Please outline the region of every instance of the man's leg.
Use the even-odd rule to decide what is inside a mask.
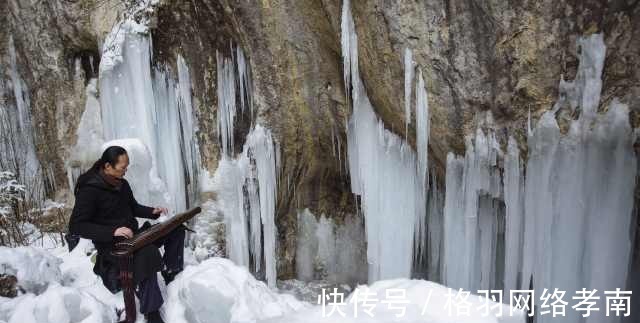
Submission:
[[[180,272],[183,270],[184,264],[184,254],[185,232],[184,227],[181,226],[175,229],[159,242],[160,245],[164,246],[164,252],[163,259],[164,267],[162,274],[167,284]]]
[[[138,285],[136,290],[136,294],[140,302],[140,312],[146,315],[153,312],[157,312],[163,304],[163,300],[160,289],[158,285],[157,278],[155,275],[153,275],[141,281]]]

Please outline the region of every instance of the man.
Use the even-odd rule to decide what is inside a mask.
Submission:
[[[76,200],[69,224],[69,233],[92,240],[97,250],[97,254],[94,272],[102,278],[103,283],[113,294],[121,289],[119,278],[119,267],[117,259],[111,253],[114,244],[117,240],[130,238],[150,226],[148,222],[139,228],[136,217],[141,218],[157,219],[162,213],[166,213],[168,209],[161,207],[150,207],[138,204],[134,197],[129,183],[123,178],[129,164],[129,159],[125,149],[118,146],[112,146],[107,148],[93,167],[79,177],[74,191]],[[140,312],[144,314],[149,323],[164,323],[158,312],[163,302],[157,279],[157,272],[161,271],[166,283],[170,283],[183,268],[183,257],[185,232],[182,226],[173,231],[160,241],[136,251],[133,262],[133,281],[137,285],[136,293],[140,301]],[[164,246],[165,254],[161,257],[158,248]]]

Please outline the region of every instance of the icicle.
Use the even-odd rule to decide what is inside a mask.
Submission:
[[[417,162],[415,154],[401,138],[385,129],[383,123],[376,117],[359,75],[358,66],[357,38],[354,27],[349,1],[344,1],[342,15],[342,46],[345,86],[351,90],[352,113],[349,120],[347,132],[349,172],[351,177],[351,188],[353,193],[361,196],[362,208],[364,212],[367,238],[367,257],[369,264],[369,281],[401,277],[410,277],[413,263],[413,246],[415,221],[417,217],[425,217],[425,200],[420,178],[416,173]]]
[[[178,109],[180,115],[181,131],[183,142],[183,155],[185,158],[184,162],[187,170],[187,181],[189,201],[189,206],[195,204],[198,197],[199,177],[199,172],[201,168],[200,159],[200,152],[197,140],[197,135],[198,127],[195,113],[192,106],[192,93],[190,73],[186,62],[182,56],[178,55],[177,61],[178,77],[178,89],[177,93]]]
[[[500,152],[491,131],[488,136],[478,127],[474,138],[468,137],[466,141],[466,150],[464,161],[449,154],[447,161],[447,169],[445,207],[445,253],[443,270],[445,285],[454,288],[463,288],[469,290],[478,290],[482,286],[488,286],[493,279],[494,267],[486,263],[483,257],[492,256],[485,254],[486,250],[492,250],[496,242],[495,227],[498,220],[497,209],[493,205],[492,199],[501,197],[501,189],[496,188],[496,183],[501,182],[496,167],[495,159]],[[480,205],[482,199],[488,200]]]
[[[218,106],[217,119],[218,130],[221,140],[221,148],[224,155],[231,156],[234,150],[234,122],[236,114],[236,78],[234,66],[232,59],[226,58],[220,53],[216,51],[217,65],[217,84]],[[240,95],[243,97],[244,93]]]
[[[266,265],[266,277],[268,285],[272,288],[276,286],[276,257],[275,253],[276,245],[276,237],[275,214],[277,185],[276,180],[275,147],[270,131],[257,124],[247,137],[247,142],[245,147],[251,151],[252,156],[255,160],[256,170],[256,175],[259,187],[260,217],[263,227],[264,249],[264,257]],[[260,239],[254,235],[259,235],[259,232],[251,232],[253,239]]]
[[[405,47],[404,64],[404,92],[405,114],[405,140],[407,140],[408,132],[409,125],[411,121],[411,96],[412,86],[414,74],[414,66],[411,49]],[[416,110],[420,108],[420,106],[416,101]],[[418,95],[418,92],[415,93]]]
[[[428,150],[429,130],[430,126],[427,96],[422,72],[419,68],[418,73],[418,80],[416,84],[416,126],[417,148],[418,159],[417,164],[417,174],[420,180],[421,193],[425,196],[429,191],[427,178],[428,166]],[[427,251],[427,226],[428,220],[422,212],[416,213],[414,243],[415,247],[414,254],[414,263],[418,263]],[[420,199],[426,199],[426,196]]]
[[[0,134],[2,138],[0,145],[0,170],[9,171],[16,175],[16,179],[20,184],[25,185],[25,201],[31,203],[41,203],[46,199],[45,182],[52,182],[48,175],[42,168],[36,153],[34,136],[35,130],[32,124],[29,91],[26,84],[19,75],[17,60],[13,37],[9,37],[8,47],[10,63],[8,72],[11,82],[0,81]]]
[[[428,208],[427,213],[427,239],[423,239],[426,241],[429,248],[427,253],[428,257],[428,267],[427,276],[428,280],[440,282],[441,280],[441,269],[443,254],[443,237],[444,225],[443,221],[444,199],[443,195],[436,182],[435,174],[433,175],[431,181],[429,192]]]
[[[128,177],[136,195],[141,196],[140,202],[150,205],[166,205],[171,213],[186,209],[189,199],[194,199],[197,188],[195,180],[199,156],[197,145],[194,139],[195,126],[191,104],[191,89],[189,73],[184,60],[179,56],[178,63],[178,82],[171,77],[167,68],[151,68],[152,50],[148,34],[142,33],[145,29],[131,21],[126,20],[117,26],[107,38],[110,45],[105,47],[100,67],[100,102],[105,140],[137,138],[149,149],[152,159],[145,179]],[[146,181],[150,184],[143,187],[136,183]]]
[[[505,258],[504,289],[506,294],[511,290],[519,289],[521,285],[517,281],[518,273],[521,267],[522,259],[521,251],[522,245],[524,212],[523,207],[523,173],[520,164],[520,155],[517,143],[513,137],[509,137],[508,141],[507,152],[504,163],[504,197],[506,209]]]
[[[418,172],[422,179],[422,184],[426,189],[427,183],[428,161],[428,147],[430,132],[430,118],[428,100],[427,91],[426,91],[421,69],[418,72],[418,82],[416,86],[416,122],[418,165]]]
[[[596,113],[600,98],[602,68],[604,63],[605,49],[602,35],[591,35],[577,41],[581,47],[580,62],[575,81],[560,81],[560,96],[554,107],[559,108],[568,104],[572,109],[580,108],[580,118],[570,123],[567,135],[561,136],[552,110],[545,112],[529,138],[529,156],[525,189],[525,228],[521,285],[527,288],[531,278],[536,293],[552,286],[562,290],[596,289],[600,291],[625,287],[631,248],[629,227],[631,220],[637,161],[632,147],[632,134],[628,118],[628,108],[614,100],[605,115]],[[601,311],[591,314],[586,320],[577,313],[567,313],[566,322],[617,322],[616,318]],[[539,321],[543,323],[551,320],[543,317]],[[607,255],[607,262],[602,262],[602,255]]]

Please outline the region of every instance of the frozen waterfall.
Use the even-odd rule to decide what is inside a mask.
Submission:
[[[618,288],[625,290],[633,234],[630,230],[637,162],[633,148],[633,133],[630,127],[628,107],[615,99],[601,112],[597,111],[600,103],[601,77],[605,55],[604,36],[597,34],[579,39],[580,61],[575,81],[560,81],[560,97],[553,108],[543,114],[529,134],[526,167],[522,164],[518,145],[514,138],[509,138],[504,155],[489,124],[479,125],[474,138],[467,138],[467,149],[464,157],[457,157],[450,153],[447,160],[444,226],[444,283],[451,287],[471,290],[504,288],[505,292],[533,287],[537,303],[545,290],[559,289],[571,294],[583,289],[597,289],[600,293]],[[620,317],[608,316],[601,310],[584,319],[578,311],[568,311],[562,322],[618,322]],[[579,118],[569,121],[566,131],[562,131],[556,120],[556,112],[561,109],[579,110]],[[500,177],[497,160],[503,157],[505,170]],[[550,315],[537,316],[537,322],[554,321]]]
[[[417,172],[423,168],[426,173],[426,160],[417,157],[412,148],[400,137],[387,130],[382,122],[375,114],[364,87],[358,69],[358,56],[357,39],[349,1],[344,1],[342,11],[342,24],[341,37],[345,85],[350,95],[352,110],[347,129],[348,157],[352,192],[361,197],[362,208],[365,218],[365,224],[369,281],[412,276],[414,240],[417,225],[426,225],[426,195],[424,177]],[[423,122],[427,107],[423,84],[420,80],[417,90],[418,100],[421,105],[417,107],[419,116],[417,120]],[[410,51],[406,51],[405,85],[410,88],[413,77],[413,67]],[[405,99],[410,96],[410,90],[405,88]],[[410,116],[410,108],[406,115],[408,124]],[[424,123],[417,127],[424,131],[425,127]],[[426,142],[421,142],[423,149],[427,147]],[[427,232],[423,226],[419,232]],[[417,136],[425,135],[428,139],[428,132]],[[421,160],[424,164],[419,166]]]
[[[218,74],[217,85],[219,98],[217,124],[221,141],[221,160],[214,176],[214,183],[225,218],[226,230],[227,254],[236,264],[248,267],[258,274],[263,273],[270,287],[275,287],[277,275],[276,270],[276,234],[275,219],[277,184],[278,145],[273,139],[270,131],[259,124],[255,124],[246,137],[242,152],[234,157],[234,123],[237,114],[248,108],[252,110],[251,82],[247,63],[242,49],[238,47],[232,48],[232,58],[225,58],[221,53],[217,53]],[[238,105],[237,97],[241,98]]]
[[[45,199],[47,189],[51,189],[53,177],[45,173],[37,156],[34,138],[35,130],[32,123],[29,91],[26,84],[21,77],[18,70],[16,53],[13,38],[10,36],[8,45],[9,59],[8,73],[9,77],[8,83],[0,77],[0,138],[0,171],[9,171],[14,174],[19,183],[25,185],[26,194],[25,198],[28,203],[42,203]],[[6,68],[0,64],[0,71]]]
[[[130,179],[135,193],[144,196],[149,196],[148,200],[141,199],[142,203],[167,205],[172,213],[182,211],[192,204],[197,197],[197,182],[199,166],[199,151],[195,136],[197,129],[191,103],[191,89],[189,71],[184,59],[179,56],[177,60],[177,80],[172,77],[172,71],[167,67],[151,67],[152,49],[149,37],[144,27],[128,19],[115,27],[105,43],[99,78],[101,114],[105,141],[130,138],[136,138],[150,151],[151,159],[145,178]],[[151,187],[141,187],[136,182],[149,182]]]

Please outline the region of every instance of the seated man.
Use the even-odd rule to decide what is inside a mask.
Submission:
[[[130,185],[124,178],[129,162],[126,150],[118,146],[111,146],[105,150],[100,159],[85,173],[79,177],[74,191],[76,200],[69,224],[69,233],[92,240],[97,250],[94,272],[101,277],[104,285],[114,293],[121,289],[119,278],[119,266],[117,258],[111,254],[114,243],[118,240],[129,238],[150,226],[148,221],[139,229],[136,217],[142,218],[157,219],[161,213],[166,213],[168,209],[159,207],[154,208],[138,204],[133,195]],[[183,268],[184,240],[185,236],[184,227],[179,227],[159,241],[135,252],[132,266],[133,280],[137,287],[136,292],[140,302],[140,312],[144,314],[149,323],[163,323],[159,310],[163,302],[157,279],[157,273],[160,269],[167,285]],[[164,246],[164,257],[160,255],[158,248]]]

